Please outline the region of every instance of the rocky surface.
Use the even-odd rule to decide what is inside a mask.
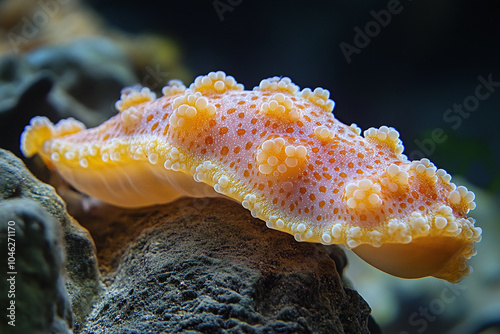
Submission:
[[[55,122],[62,118],[73,117],[90,126],[95,126],[115,114],[114,104],[124,86],[135,84],[137,81],[127,57],[119,47],[102,38],[90,38],[75,41],[64,45],[44,47],[23,55],[8,54],[0,58],[0,141],[3,147],[19,155],[19,136],[31,118],[37,115],[45,115]]]
[[[23,199],[37,202],[58,224],[61,229],[64,242],[64,251],[66,255],[65,269],[67,274],[66,286],[72,306],[74,324],[73,328],[78,330],[86,316],[90,313],[93,299],[102,291],[93,242],[88,232],[79,225],[72,217],[67,214],[64,203],[51,186],[45,184],[36,179],[25,167],[23,163],[10,152],[0,149],[0,203],[7,203],[17,199]],[[54,249],[50,248],[50,242],[39,246],[44,256],[40,264],[57,271],[56,262],[47,262],[52,255]],[[31,221],[31,217],[45,216],[31,206],[26,205],[20,215]],[[15,209],[0,210],[6,215],[4,219],[8,219],[8,215],[17,214]],[[36,279],[38,273],[33,271],[30,279]],[[41,224],[50,224],[43,219],[35,221],[46,222]],[[43,307],[43,305],[34,304],[34,307]],[[45,237],[40,236],[41,240]],[[2,271],[2,275],[6,272]]]
[[[342,250],[336,247],[326,248],[307,243],[299,243],[287,234],[268,229],[262,221],[255,219],[237,203],[223,199],[182,199],[168,205],[130,210],[117,208],[83,199],[87,204],[74,211],[79,222],[88,229],[94,238],[102,277],[98,273],[95,249],[90,234],[68,215],[64,204],[51,187],[40,182],[27,171],[21,161],[7,151],[0,150],[0,212],[5,212],[2,221],[16,220],[23,223],[30,236],[28,251],[39,254],[33,261],[32,268],[39,268],[25,275],[27,281],[43,282],[47,285],[29,284],[34,291],[30,296],[51,296],[42,298],[27,298],[34,308],[42,311],[45,322],[36,326],[42,332],[50,326],[52,333],[68,333],[71,329],[75,333],[369,333],[369,307],[357,293],[344,285],[340,276],[347,261]],[[64,275],[60,265],[66,252],[67,294],[61,289]],[[63,246],[58,243],[57,226],[62,230]],[[38,226],[44,233],[38,231],[25,226]],[[73,196],[70,203],[78,203],[78,196]],[[37,333],[36,329],[23,332]]]
[[[107,206],[98,207],[77,219],[91,231],[96,243],[100,265],[106,269],[105,281],[107,286],[106,292],[97,303],[84,328],[83,333],[197,333],[368,333],[369,307],[356,292],[344,286],[340,274],[346,261],[343,251],[336,247],[330,247],[331,257],[315,244],[297,243],[290,235],[268,229],[262,221],[255,219],[237,203],[222,199],[194,199],[186,198],[164,206],[131,210],[118,209]]]
[[[0,303],[8,316],[0,321],[0,333],[29,333],[34,334],[57,333],[71,333],[70,329],[73,325],[71,306],[65,286],[64,253],[62,243],[60,226],[37,202],[27,199],[13,199],[0,202],[0,244],[4,245],[0,257],[3,269],[0,281]]]

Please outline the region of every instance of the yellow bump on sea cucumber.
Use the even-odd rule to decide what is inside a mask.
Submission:
[[[350,126],[350,128],[358,135],[360,135],[362,131],[360,127],[357,126],[357,124],[353,123]]]
[[[38,153],[42,146],[50,138],[62,136],[78,132],[85,129],[85,125],[82,123],[72,118],[60,120],[56,125],[52,124],[48,118],[39,116],[32,118],[29,125],[25,129],[21,138],[21,150],[26,157],[30,157]]]
[[[474,201],[475,197],[475,195],[472,191],[468,191],[468,189],[467,188],[463,186],[459,186],[449,194],[449,199],[450,203],[456,206],[460,206],[461,205],[466,206],[467,210],[471,210],[475,209],[476,205]]]
[[[335,132],[331,130],[326,126],[322,125],[318,126],[317,125],[314,129],[314,133],[319,139],[327,141],[333,139],[335,135]]]
[[[171,96],[183,93],[185,92],[186,88],[182,81],[175,79],[173,79],[169,81],[167,85],[162,88],[162,92],[164,96]]]
[[[156,99],[156,94],[146,87],[137,86],[133,86],[123,89],[121,92],[121,98],[115,104],[115,108],[120,112],[128,109],[129,107],[136,106],[145,102],[151,101]]]
[[[345,188],[345,198],[347,206],[352,209],[365,210],[371,207],[377,207],[381,206],[382,202],[380,196],[381,188],[379,184],[373,182],[369,179],[361,179],[360,181],[348,183]]]
[[[173,102],[173,108],[175,108],[169,120],[169,124],[174,128],[182,127],[185,126],[189,128],[194,126],[193,122],[200,122],[207,119],[212,119],[215,115],[216,111],[216,107],[205,97],[200,92],[192,93],[189,91],[183,95],[176,98]]]
[[[300,88],[292,82],[290,78],[286,77],[273,77],[271,78],[265,79],[260,82],[259,86],[254,88],[254,90],[266,91],[273,92],[277,92],[286,93],[295,96]]]
[[[273,139],[269,139],[263,142],[259,148],[256,155],[256,159],[259,172],[265,175],[279,176],[288,172],[296,170],[305,163],[307,152],[306,146],[301,145],[297,146],[293,145],[287,145],[284,139],[280,137]]]
[[[355,124],[348,126],[338,121],[331,112],[335,105],[326,89],[319,88],[302,90],[287,77],[275,77],[263,80],[252,91],[247,91],[232,77],[219,70],[199,77],[187,88],[178,80],[170,81],[158,99],[148,89],[137,86],[123,90],[120,100],[116,104],[119,114],[95,128],[86,130],[82,124],[72,119],[60,121],[55,126],[45,117],[34,117],[21,136],[21,150],[28,157],[38,153],[46,163],[77,189],[108,203],[125,207],[137,207],[170,202],[182,196],[201,197],[226,197],[241,203],[252,215],[265,221],[268,227],[291,234],[298,241],[342,244],[379,269],[394,275],[407,278],[433,276],[455,282],[472,271],[466,260],[475,254],[474,244],[480,241],[482,231],[467,214],[476,207],[474,193],[451,182],[451,176],[428,160],[409,161],[403,153],[403,145],[396,130],[390,127],[370,128],[361,135],[361,129]]]
[[[403,145],[399,137],[399,132],[393,128],[387,127],[388,126],[383,126],[378,129],[374,128],[367,129],[364,133],[365,138],[375,140],[386,145],[392,149],[398,155],[402,153],[404,149]]]
[[[269,100],[269,102],[264,102],[261,106],[261,111],[269,115],[283,118],[285,121],[292,122],[300,120],[301,114],[299,110],[295,108],[292,100],[288,97],[281,93],[275,93]]]
[[[243,85],[237,83],[232,76],[228,76],[222,71],[218,71],[216,72],[211,72],[207,75],[197,77],[194,81],[189,88],[194,92],[208,93],[207,92],[223,93],[229,90],[240,90],[240,91],[244,89]]]
[[[331,99],[329,99],[330,94],[328,90],[319,87],[312,91],[311,89],[307,88],[301,91],[301,97],[307,99],[311,102],[321,107],[328,112],[332,112],[334,108],[335,104]]]
[[[381,180],[381,184],[388,188],[391,192],[395,192],[399,190],[404,190],[407,188],[409,175],[406,171],[402,170],[399,166],[395,164],[390,164],[386,169],[386,171]]]

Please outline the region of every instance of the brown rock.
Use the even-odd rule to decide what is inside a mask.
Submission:
[[[254,218],[238,204],[225,199],[198,199],[186,198],[167,205],[150,208],[127,210],[103,206],[79,218],[80,222],[90,230],[96,243],[100,265],[106,269],[107,292],[97,304],[88,321],[84,333],[157,333],[161,332],[248,333],[368,333],[367,326],[370,310],[365,301],[354,291],[344,286],[341,277],[342,268],[337,268],[335,263],[344,264],[346,260],[343,251],[334,246],[330,248],[333,259],[321,248],[314,244],[297,242],[287,234],[268,229],[262,221]]]

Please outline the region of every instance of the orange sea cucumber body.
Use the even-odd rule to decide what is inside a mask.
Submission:
[[[361,137],[361,131],[355,124],[348,126],[338,121],[332,114],[334,104],[327,91],[320,88],[299,90],[288,78],[272,78],[264,80],[253,91],[247,91],[231,77],[220,71],[199,77],[187,90],[178,80],[163,89],[164,96],[157,99],[148,89],[137,87],[126,89],[116,106],[120,113],[97,128],[87,130],[77,121],[67,120],[54,126],[45,118],[35,117],[22,135],[22,150],[28,156],[38,153],[70,183],[79,190],[115,205],[133,207],[169,202],[181,196],[227,196],[239,202],[255,216],[265,221],[268,227],[290,233],[299,241],[343,244],[380,269],[402,277],[434,276],[455,282],[471,271],[465,260],[475,254],[473,243],[480,240],[481,231],[467,215],[475,206],[473,193],[450,182],[451,176],[426,159],[410,162],[403,154],[403,147],[397,131],[389,127],[369,128]]]

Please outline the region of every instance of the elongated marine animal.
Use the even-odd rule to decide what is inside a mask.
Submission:
[[[123,89],[116,107],[119,113],[96,128],[86,130],[82,123],[73,119],[60,120],[55,126],[45,117],[34,117],[21,136],[21,150],[27,158],[39,153],[46,164],[78,190],[106,202],[123,207],[139,207],[170,202],[182,196],[203,197],[225,196],[237,201],[255,217],[265,221],[267,226],[293,235],[297,241],[344,245],[372,265],[390,274],[406,278],[435,277],[455,282],[472,271],[466,260],[475,254],[474,243],[481,240],[481,230],[466,213],[475,208],[474,194],[465,187],[455,185],[446,171],[436,168],[427,158],[411,162],[403,153],[403,145],[396,130],[390,127],[369,128],[361,136],[361,129],[355,124],[348,126],[338,121],[332,113],[334,106],[327,90],[321,88],[300,90],[288,77],[275,77],[263,80],[249,92],[232,77],[219,70],[199,77],[187,88],[179,80],[172,80],[162,90],[163,96],[158,98],[147,88],[136,86]]]

